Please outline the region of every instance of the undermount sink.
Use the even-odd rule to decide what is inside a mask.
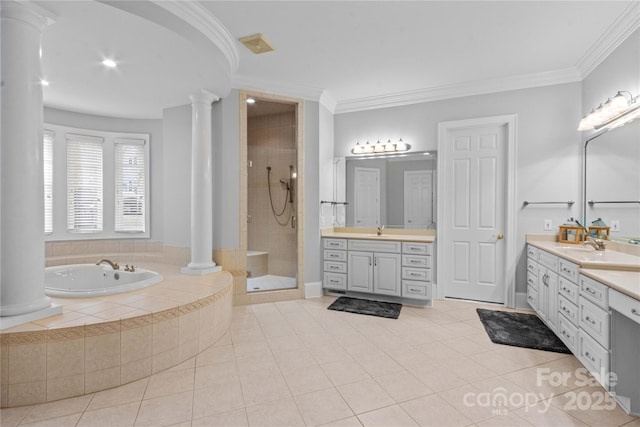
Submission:
[[[566,246],[560,247],[557,249],[564,251],[586,252],[586,253],[591,252],[597,252],[594,248],[585,246],[574,245],[576,246]],[[601,251],[599,252],[603,252],[605,251]]]

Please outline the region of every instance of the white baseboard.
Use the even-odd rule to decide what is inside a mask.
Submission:
[[[306,283],[304,285],[304,294],[305,298],[315,298],[323,296],[323,293],[322,282],[320,281],[316,282]]]

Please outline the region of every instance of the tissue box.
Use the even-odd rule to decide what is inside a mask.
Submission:
[[[610,227],[606,226],[593,226],[593,225],[588,227],[588,237],[596,238],[605,240],[609,240],[609,237]]]
[[[559,234],[558,241],[564,243],[577,244],[581,243],[584,239],[584,228],[579,226],[561,225],[559,227]]]

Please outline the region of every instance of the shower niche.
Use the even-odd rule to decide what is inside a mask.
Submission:
[[[297,119],[296,104],[255,98],[255,102],[247,105],[247,293],[254,292],[297,288],[298,260],[298,180]]]

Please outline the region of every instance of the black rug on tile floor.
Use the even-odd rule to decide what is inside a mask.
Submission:
[[[519,313],[489,310],[477,308],[477,312],[484,327],[492,342],[501,344],[561,353],[572,353],[559,338],[534,314]]]
[[[332,303],[328,308],[330,310],[342,311],[347,312],[374,316],[395,319],[397,319],[400,313],[403,304],[367,300],[341,296]]]

